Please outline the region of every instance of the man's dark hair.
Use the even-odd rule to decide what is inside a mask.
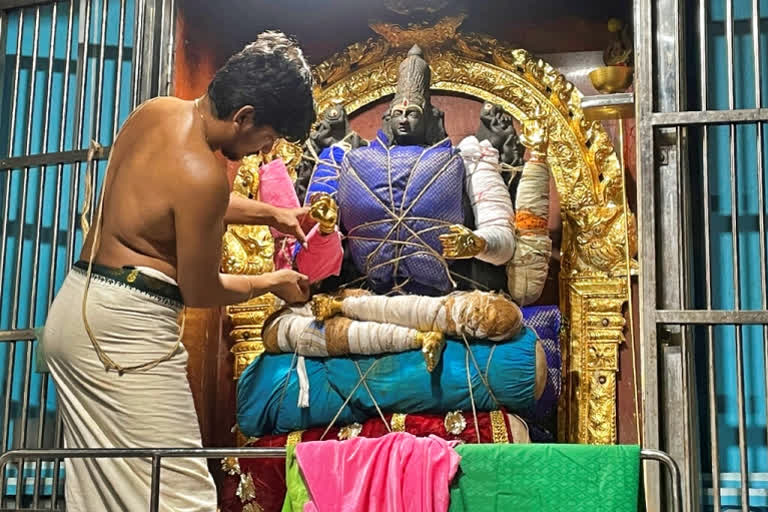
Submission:
[[[313,83],[311,71],[297,43],[282,33],[271,31],[260,34],[256,40],[234,55],[217,71],[208,88],[208,95],[216,110],[216,114],[221,120],[247,104],[254,107],[254,124],[271,126],[279,136],[295,142],[305,140],[315,119],[315,112],[312,91]]]

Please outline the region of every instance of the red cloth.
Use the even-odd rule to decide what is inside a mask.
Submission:
[[[256,490],[256,501],[264,512],[280,512],[285,498],[286,489],[285,482],[285,462],[283,458],[275,459],[253,459],[241,458],[239,461],[241,472],[251,474]],[[434,435],[447,440],[458,440],[468,443],[477,443],[477,435],[472,411],[465,411],[463,415],[467,424],[460,434],[454,435],[447,432],[444,425],[445,415],[409,414],[405,417],[405,431],[419,437]],[[236,493],[240,480],[239,475],[227,476],[222,480],[221,491],[221,512],[242,512],[243,505]],[[367,420],[363,425],[359,437],[377,438],[385,435],[389,432],[379,417]],[[481,443],[493,443],[493,438],[491,416],[489,412],[477,412]],[[245,445],[251,447],[282,447],[286,445],[288,434],[280,434],[260,438]],[[305,430],[300,437],[302,442],[319,441],[325,429],[319,427]],[[331,428],[324,439],[333,440],[338,439],[339,427]],[[510,429],[509,416],[503,414],[505,425],[510,442],[515,442]],[[391,423],[392,415],[385,415],[386,420]]]
[[[338,276],[341,270],[343,257],[342,238],[338,230],[333,233],[326,235],[319,232],[319,225],[315,225],[307,236],[307,247],[300,248],[296,257],[297,270],[309,278],[311,284],[331,276]]]

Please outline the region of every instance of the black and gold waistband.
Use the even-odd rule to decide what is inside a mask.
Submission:
[[[121,268],[115,268],[93,263],[92,266],[92,277],[96,276],[104,280],[129,287],[135,289],[172,305],[183,306],[183,299],[180,290],[178,286],[153,277],[143,273],[131,266],[125,266]],[[81,260],[74,264],[74,268],[84,273],[87,272],[89,262]]]

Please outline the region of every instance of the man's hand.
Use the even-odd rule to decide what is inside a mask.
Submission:
[[[270,279],[269,291],[277,296],[289,304],[306,302],[309,298],[309,281],[307,276],[291,270],[284,269],[264,275]]]
[[[309,229],[315,222],[309,215],[309,207],[293,208],[276,208],[274,210],[274,215],[269,225],[284,234],[294,237],[300,244],[305,244],[306,240],[305,229]]]

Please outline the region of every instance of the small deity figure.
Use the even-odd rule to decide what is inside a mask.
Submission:
[[[337,122],[338,132],[326,138],[306,188],[305,204],[312,204],[313,217],[321,221],[317,229],[327,236],[344,236],[344,259],[341,279],[322,281],[321,288],[330,293],[316,295],[310,304],[282,309],[267,322],[262,333],[267,352],[296,352],[301,356],[319,357],[396,352],[421,348],[429,372],[438,365],[446,336],[458,339],[503,342],[513,340],[523,328],[520,308],[500,292],[506,288],[505,264],[515,255],[514,211],[506,182],[499,171],[503,161],[517,161],[521,150],[510,116],[489,103],[478,136],[467,137],[455,148],[444,132],[443,113],[430,102],[430,69],[416,45],[400,66],[396,94],[384,116],[382,129],[368,146],[351,147]],[[536,374],[546,375],[546,359],[539,344],[536,350]],[[333,107],[325,119],[347,119],[341,108]],[[339,227],[330,223],[335,212],[331,200],[338,204]]]

